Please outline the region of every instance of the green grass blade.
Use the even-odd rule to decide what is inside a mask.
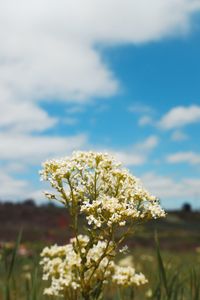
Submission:
[[[160,250],[159,242],[158,239],[157,232],[155,232],[155,238],[156,250],[158,265],[160,278],[165,290],[167,298],[169,300],[170,298],[168,287],[167,278],[165,269],[163,261]]]
[[[20,231],[17,238],[15,246],[12,252],[11,262],[8,264],[7,269],[8,269],[6,277],[5,288],[5,300],[11,300],[10,291],[10,281],[13,271],[16,260],[18,248],[21,240],[22,234],[22,230],[20,230]]]
[[[31,295],[30,299],[33,300],[37,300],[38,297],[37,296],[38,289],[37,288],[37,284],[38,270],[39,269],[35,268],[34,273],[32,278],[32,282]]]
[[[17,250],[18,252],[19,245],[21,241],[22,234],[22,230],[20,230],[20,231],[17,238],[15,246],[12,253],[12,256],[10,264],[8,268],[7,281],[9,281],[11,277],[14,267],[17,255]]]

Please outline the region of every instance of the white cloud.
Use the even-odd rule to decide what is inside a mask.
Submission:
[[[188,125],[200,122],[200,106],[198,105],[191,105],[189,106],[177,106],[170,109],[167,113],[163,115],[159,121],[155,121],[150,114],[148,114],[141,116],[138,123],[140,126],[151,125],[164,130],[175,130],[172,134],[171,136],[172,140],[177,141],[185,140],[189,137],[186,134],[181,131],[181,127],[182,128]]]
[[[140,117],[138,122],[139,126],[145,126],[146,125],[153,124],[153,121],[151,116],[145,115],[141,117]]]
[[[83,26],[82,22],[90,21],[90,13],[87,17],[87,9],[78,0],[75,5],[74,1],[60,1],[59,6],[55,0],[27,1],[22,0],[17,3],[11,0],[9,0],[1,6],[1,13],[0,11],[1,23],[0,36],[2,43],[0,58],[1,63],[0,76],[1,81],[0,90],[0,94],[5,93],[9,94],[11,99],[23,101],[37,101],[47,99],[69,100],[74,98],[78,101],[87,100],[92,96],[104,96],[109,95],[116,91],[117,87],[117,82],[112,78],[112,74],[106,67],[98,54],[93,48],[91,43],[95,40],[89,40],[84,36],[87,31],[87,23]],[[76,10],[80,8],[78,15]]]
[[[0,129],[5,131],[6,130],[17,132],[24,132],[43,131],[55,125],[59,121],[55,118],[48,116],[47,112],[43,110],[33,103],[29,102],[13,101],[4,98],[4,102],[1,98],[0,101]]]
[[[22,200],[28,198],[33,198],[37,200],[44,199],[42,193],[33,182],[26,180],[16,178],[17,174],[29,174],[30,168],[32,173],[31,177],[35,178],[37,171],[32,170],[30,166],[37,166],[47,159],[68,155],[74,150],[78,150],[87,146],[87,136],[83,134],[72,136],[52,136],[32,135],[25,133],[5,132],[0,134],[0,157],[3,162],[0,172],[0,184],[1,188],[0,193],[0,200]],[[38,185],[39,183],[39,174],[38,176]]]
[[[196,105],[192,105],[187,107],[185,106],[180,106],[172,108],[171,110],[162,117],[159,123],[159,126],[163,129],[169,130],[168,129],[180,128],[193,123],[200,122],[200,106]]]
[[[128,111],[135,114],[139,115],[138,125],[140,126],[144,126],[149,124],[151,125],[155,124],[154,123],[152,116],[154,113],[154,109],[148,105],[141,103],[137,102],[128,107]]]
[[[171,154],[166,157],[167,162],[175,164],[176,163],[186,163],[194,165],[196,164],[200,164],[200,154],[193,152],[176,152],[178,153]]]
[[[183,141],[188,139],[188,135],[183,132],[179,130],[176,130],[172,133],[171,138],[173,141]]]
[[[27,170],[27,165],[25,163],[17,161],[12,161],[5,163],[1,168],[2,173],[3,171],[7,173],[8,174],[18,174],[22,173],[21,174],[27,171],[28,169]]]
[[[0,95],[9,93],[11,100],[30,101],[37,101],[48,99],[85,101],[94,96],[107,96],[117,91],[118,85],[111,72],[101,58],[99,53],[94,46],[98,44],[144,43],[171,35],[185,33],[190,27],[190,21],[192,14],[200,9],[200,2],[196,0],[152,0],[150,6],[147,0],[88,0],[82,1],[60,0],[58,5],[57,0],[38,0],[32,1],[18,0],[8,0],[1,3],[0,16],[1,20],[0,35],[1,44],[0,65]]]
[[[41,131],[52,127],[58,120],[50,116],[37,104],[41,101],[75,101],[79,103],[87,101],[91,98],[109,96],[117,91],[119,84],[101,57],[101,53],[95,46],[100,44],[143,43],[162,38],[169,35],[179,34],[189,29],[192,14],[200,9],[200,1],[190,0],[153,0],[150,7],[146,0],[112,0],[108,1],[102,0],[88,0],[84,1],[60,0],[59,4],[54,0],[16,1],[8,0],[1,3],[0,16],[1,21],[0,32],[1,49],[0,54],[0,103],[1,107],[0,118],[0,128],[24,132]],[[149,111],[148,107],[133,105],[131,110]]]
[[[142,178],[146,187],[153,193],[158,197],[162,199],[163,198],[171,198],[176,197],[174,198],[185,196],[184,193],[185,189],[183,185],[178,182],[173,181],[172,177],[158,175],[152,172],[150,172],[143,175]]]
[[[149,106],[142,103],[137,102],[128,107],[128,111],[135,113],[144,114],[148,114],[153,112],[153,111],[152,107]]]
[[[120,161],[127,166],[131,166],[144,165],[147,160],[153,149],[157,146],[159,141],[157,137],[158,136],[150,136],[141,142],[133,145],[130,149],[118,151],[119,150],[109,149],[105,149],[112,154]]]
[[[159,141],[158,137],[154,135],[151,135],[142,142],[135,145],[135,148],[139,151],[143,152],[147,152],[154,149],[157,145],[158,145]]]
[[[52,157],[66,155],[72,151],[76,149],[80,149],[86,145],[87,141],[87,136],[83,134],[74,136],[59,137],[57,136],[33,136],[22,134],[4,133],[6,134],[0,134],[0,140],[4,142],[0,144],[0,156],[2,160],[12,161],[10,160],[25,162],[29,164],[36,164],[47,158]]]
[[[28,185],[27,181],[23,180],[19,180],[15,179],[7,174],[3,172],[1,172],[0,175],[0,184],[1,188],[0,195],[0,200],[9,200],[15,198],[15,199],[24,195],[24,191],[27,189]]]
[[[73,105],[69,107],[67,107],[66,112],[66,113],[71,115],[83,113],[85,110],[85,106],[78,104],[74,104],[76,105]]]
[[[41,204],[46,201],[43,190],[35,187],[27,180],[22,179],[18,179],[14,176],[13,176],[6,172],[9,171],[6,166],[6,168],[1,169],[0,174],[0,184],[1,188],[0,193],[0,201],[12,201],[16,202],[17,201],[21,201],[27,199],[33,199],[39,204]],[[38,182],[39,180],[39,175],[38,177]]]
[[[165,207],[173,206],[174,207],[179,207],[183,202],[187,201],[191,202],[194,198],[200,197],[200,180],[196,178],[183,178],[175,181],[172,177],[159,175],[153,172],[150,172],[143,175],[142,179],[145,185],[148,189],[150,191],[155,195],[160,198]],[[195,206],[199,208],[199,203],[192,201]]]
[[[143,165],[145,163],[146,159],[146,157],[142,154],[140,154],[136,152],[133,151],[135,150],[125,151],[117,151],[109,150],[110,153],[118,160],[127,166],[134,166]]]

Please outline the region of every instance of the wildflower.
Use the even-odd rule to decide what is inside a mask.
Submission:
[[[121,287],[138,286],[146,283],[148,281],[142,273],[136,273],[132,260],[129,259],[129,264],[125,266],[122,262],[117,265],[115,260],[120,244],[131,229],[133,224],[142,221],[159,218],[165,216],[165,212],[161,207],[158,200],[146,191],[139,180],[135,177],[109,154],[89,151],[90,152],[74,152],[71,157],[66,157],[62,159],[48,160],[43,165],[43,169],[40,173],[41,179],[49,182],[54,191],[46,192],[46,197],[51,200],[56,200],[64,204],[69,211],[72,221],[72,225],[75,237],[70,240],[69,244],[62,246],[52,245],[54,246],[44,248],[41,254],[42,257],[41,264],[43,268],[43,279],[49,282],[50,286],[45,289],[45,294],[56,296],[63,296],[68,300],[77,299],[77,295],[81,295],[83,299],[90,299],[90,295],[94,292],[100,295],[104,285],[110,282]],[[87,222],[86,235],[79,234],[79,217],[81,214]],[[117,241],[115,238],[117,230],[121,237]],[[124,246],[119,252],[126,252],[128,247]],[[118,228],[122,228],[119,232]]]
[[[144,220],[152,218],[157,218],[165,216],[165,212],[160,206],[158,200],[144,189],[140,181],[135,177],[126,169],[122,168],[121,164],[115,161],[112,156],[107,154],[91,152],[74,152],[71,158],[67,157],[59,160],[54,160],[46,161],[43,165],[44,169],[41,172],[41,178],[50,182],[51,186],[58,191],[55,193],[46,192],[47,199],[56,199],[61,202],[66,204],[67,207],[72,207],[73,200],[78,206],[79,213],[85,213],[89,225],[99,228],[106,225],[110,227],[113,225],[125,226],[128,221],[136,221],[140,219]]]
[[[62,246],[53,245],[53,246],[44,248],[41,254],[42,259],[40,263],[43,268],[43,280],[50,280],[51,286],[45,289],[45,294],[57,296],[62,295],[66,291],[70,289],[75,290],[80,289],[81,283],[81,272],[83,267],[81,253],[85,253],[85,251],[81,251],[86,247],[89,240],[89,236],[78,235],[79,245],[82,250],[79,252],[75,251],[77,244],[76,238],[71,239],[69,244]],[[85,266],[87,271],[84,279],[89,285],[94,268],[96,268],[95,278],[93,278],[93,284],[97,283],[99,279],[106,279],[112,273],[114,262],[108,258],[115,255],[114,254],[112,242],[108,248],[106,241],[99,241],[90,248],[85,257]],[[106,255],[97,266],[98,261],[105,252],[106,248]]]
[[[112,281],[116,284],[120,286],[124,286],[126,287],[136,285],[138,286],[144,284],[148,282],[144,275],[141,273],[135,273],[135,269],[133,267],[129,266],[124,267],[116,265],[114,274],[112,278]]]
[[[123,253],[127,253],[128,249],[128,246],[126,245],[120,249],[119,248],[119,252],[125,254]]]

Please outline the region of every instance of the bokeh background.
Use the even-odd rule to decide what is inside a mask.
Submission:
[[[72,236],[69,217],[65,209],[45,200],[42,192],[50,187],[39,180],[39,172],[42,162],[52,158],[71,155],[73,150],[84,150],[105,151],[111,153],[141,179],[147,189],[161,200],[161,205],[168,211],[167,218],[150,222],[142,226],[134,227],[134,234],[125,242],[129,247],[128,253],[137,271],[143,271],[149,280],[148,284],[135,293],[135,300],[200,300],[200,294],[200,136],[200,0],[5,0],[0,0],[0,300],[44,300],[48,298],[43,295],[44,285],[39,264],[41,248],[55,243],[66,244]],[[121,300],[115,289],[108,288],[105,294],[105,300]],[[15,241],[22,228],[22,236],[17,248]],[[155,232],[158,233],[160,248],[155,242]]]
[[[45,203],[42,191],[45,187],[39,180],[38,172],[43,161],[49,158],[70,155],[73,150],[91,150],[111,152],[129,168],[136,176],[141,178],[148,189],[161,199],[163,206],[168,209],[178,209],[186,202],[190,203],[194,209],[200,209],[200,145],[199,141],[200,117],[200,0],[108,0],[79,0],[73,1],[67,0],[29,0],[9,0],[0,2],[0,165],[0,200],[16,202],[29,198],[35,199],[38,204]]]

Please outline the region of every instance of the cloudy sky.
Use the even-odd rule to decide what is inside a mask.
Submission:
[[[77,149],[107,151],[117,156],[136,176],[141,178],[148,189],[159,197],[166,208],[180,207],[187,200],[196,208],[200,208],[200,144],[199,140],[200,120],[200,0],[55,0],[7,0],[0,3],[0,178],[0,199],[16,201],[32,197],[39,203],[43,201],[42,190],[46,188],[39,180],[38,172],[41,162],[49,158],[67,155]]]

